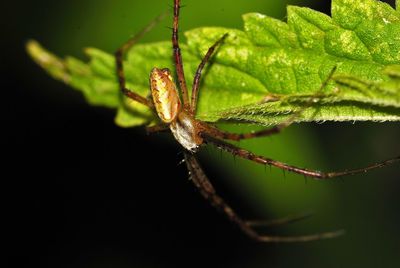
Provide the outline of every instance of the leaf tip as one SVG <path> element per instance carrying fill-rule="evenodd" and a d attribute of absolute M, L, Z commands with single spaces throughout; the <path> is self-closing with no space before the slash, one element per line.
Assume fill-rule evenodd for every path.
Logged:
<path fill-rule="evenodd" d="M 40 47 L 40 45 L 37 41 L 33 39 L 29 39 L 26 43 L 25 48 L 26 46 L 26 49 L 29 54 L 33 52 L 37 47 Z"/>
<path fill-rule="evenodd" d="M 26 42 L 26 50 L 28 54 L 35 62 L 49 73 L 53 78 L 64 81 L 66 84 L 71 79 L 67 71 L 63 60 L 59 58 L 41 46 L 39 42 L 33 39 L 31 39 Z"/>
<path fill-rule="evenodd" d="M 40 65 L 42 65 L 46 64 L 49 60 L 49 54 L 40 44 L 40 43 L 33 39 L 31 39 L 27 41 L 25 46 L 28 54 L 32 59 Z"/>

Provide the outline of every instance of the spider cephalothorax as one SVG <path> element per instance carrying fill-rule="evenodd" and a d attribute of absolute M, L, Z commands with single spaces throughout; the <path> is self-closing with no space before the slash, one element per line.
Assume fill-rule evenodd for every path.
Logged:
<path fill-rule="evenodd" d="M 224 35 L 210 47 L 200 63 L 194 77 L 190 102 L 188 95 L 181 54 L 178 39 L 178 24 L 180 4 L 180 0 L 174 0 L 174 10 L 172 34 L 172 48 L 179 88 L 174 84 L 170 69 L 153 68 L 150 74 L 150 86 L 152 101 L 126 88 L 123 64 L 123 56 L 141 36 L 152 28 L 163 16 L 159 16 L 140 32 L 119 48 L 115 54 L 118 79 L 122 93 L 129 98 L 147 106 L 155 112 L 161 121 L 160 125 L 148 127 L 148 131 L 155 131 L 169 129 L 184 150 L 185 160 L 193 182 L 200 192 L 210 203 L 221 211 L 247 235 L 255 240 L 265 242 L 288 242 L 309 241 L 324 238 L 335 237 L 343 232 L 339 231 L 302 236 L 287 237 L 260 235 L 252 228 L 261 225 L 265 225 L 266 221 L 244 221 L 235 212 L 222 198 L 217 195 L 215 190 L 200 166 L 194 154 L 203 143 L 210 143 L 227 152 L 263 165 L 268 165 L 316 179 L 328 179 L 336 177 L 361 173 L 399 161 L 400 157 L 391 159 L 362 168 L 337 172 L 323 172 L 294 166 L 262 156 L 257 155 L 230 143 L 225 142 L 226 139 L 235 141 L 277 134 L 293 122 L 296 114 L 287 121 L 268 129 L 256 132 L 240 134 L 225 132 L 210 124 L 199 120 L 195 118 L 201 74 L 204 67 L 216 50 L 224 41 L 228 35 Z M 287 223 L 299 218 L 289 217 L 281 220 L 269 222 L 268 225 Z M 321 86 L 323 88 L 332 75 L 333 71 Z M 305 103 L 305 107 L 313 104 Z M 320 98 L 317 93 L 314 98 Z"/>

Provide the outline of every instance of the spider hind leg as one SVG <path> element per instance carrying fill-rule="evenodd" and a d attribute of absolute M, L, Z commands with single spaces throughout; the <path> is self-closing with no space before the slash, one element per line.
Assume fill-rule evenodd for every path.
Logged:
<path fill-rule="evenodd" d="M 273 225 L 281 225 L 305 217 L 290 217 L 283 219 L 268 222 L 260 221 L 246 221 L 242 220 L 230 206 L 218 195 L 202 169 L 194 155 L 188 152 L 184 152 L 185 159 L 191 178 L 191 180 L 198 189 L 203 197 L 213 206 L 226 215 L 230 221 L 234 223 L 248 236 L 258 242 L 304 242 L 336 237 L 344 233 L 342 230 L 331 232 L 322 233 L 300 236 L 277 236 L 261 235 L 253 229 L 253 227 L 260 226 L 264 226 L 268 224 Z"/>
<path fill-rule="evenodd" d="M 291 165 L 266 157 L 255 154 L 247 150 L 230 143 L 228 143 L 218 138 L 213 136 L 212 133 L 201 133 L 201 136 L 206 143 L 212 144 L 218 148 L 231 154 L 254 162 L 260 164 L 273 166 L 282 170 L 290 172 L 295 173 L 318 180 L 322 180 L 333 179 L 333 178 L 346 176 L 359 174 L 360 173 L 364 173 L 374 169 L 381 168 L 395 163 L 400 162 L 400 156 L 395 157 L 384 161 L 371 164 L 362 168 L 359 168 L 341 171 L 331 172 L 323 172 L 321 171 L 303 168 Z"/>
<path fill-rule="evenodd" d="M 263 137 L 267 137 L 273 135 L 279 134 L 285 129 L 292 125 L 302 114 L 305 110 L 311 107 L 313 103 L 317 102 L 324 97 L 323 90 L 326 87 L 336 71 L 336 65 L 331 70 L 328 75 L 322 83 L 318 91 L 310 97 L 310 100 L 305 102 L 305 104 L 297 111 L 290 115 L 288 119 L 272 127 L 262 130 L 245 133 L 233 133 L 222 130 L 214 126 L 202 122 L 202 128 L 203 132 L 216 138 L 237 141 L 248 139 Z M 193 94 L 191 98 L 196 97 L 197 101 L 197 87 L 199 86 L 194 83 L 193 92 L 196 92 L 196 95 Z M 214 45 L 214 46 L 218 44 L 218 42 L 222 42 L 222 38 Z M 194 104 L 194 110 L 195 111 L 196 107 Z M 192 102 L 196 102 L 192 99 Z"/>

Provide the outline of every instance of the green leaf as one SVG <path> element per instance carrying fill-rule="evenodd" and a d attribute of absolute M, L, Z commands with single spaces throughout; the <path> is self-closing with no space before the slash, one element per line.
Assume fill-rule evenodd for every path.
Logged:
<path fill-rule="evenodd" d="M 296 118 L 296 122 L 313 121 L 400 121 L 400 13 L 384 3 L 374 0 L 332 0 L 332 17 L 307 8 L 288 6 L 287 23 L 257 13 L 243 14 L 244 30 L 209 27 L 199 28 L 186 32 L 187 43 L 182 44 L 185 74 L 189 85 L 202 57 L 210 46 L 225 33 L 230 34 L 214 57 L 211 65 L 204 70 L 201 86 L 197 117 L 206 121 L 243 121 L 266 125 L 283 122 L 293 113 L 305 110 Z M 126 127 L 144 124 L 156 120 L 153 113 L 141 104 L 128 100 L 119 93 L 113 56 L 94 48 L 85 50 L 90 59 L 87 64 L 73 58 L 61 60 L 44 49 L 32 40 L 27 46 L 29 54 L 52 76 L 81 91 L 89 103 L 117 109 L 116 124 Z M 149 94 L 148 78 L 149 72 L 154 66 L 173 69 L 170 41 L 136 45 L 129 51 L 125 61 L 127 87 L 145 97 Z M 322 87 L 333 68 L 337 68 L 332 79 Z"/>

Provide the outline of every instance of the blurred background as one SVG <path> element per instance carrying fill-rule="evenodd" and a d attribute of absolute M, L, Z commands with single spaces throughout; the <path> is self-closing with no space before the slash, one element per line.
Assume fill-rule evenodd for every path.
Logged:
<path fill-rule="evenodd" d="M 87 105 L 80 93 L 52 79 L 29 59 L 24 50 L 24 43 L 32 37 L 59 56 L 72 55 L 84 59 L 82 48 L 92 46 L 111 52 L 158 14 L 169 8 L 173 1 L 100 0 L 38 1 L 5 1 L 1 3 L 1 57 L 2 97 L 1 130 L 3 218 L 8 267 L 249 267 L 400 267 L 400 170 L 398 165 L 351 177 L 327 182 L 305 181 L 303 177 L 267 169 L 209 148 L 202 150 L 200 159 L 207 173 L 221 195 L 245 218 L 271 219 L 291 214 L 311 211 L 315 213 L 311 218 L 291 225 L 264 230 L 266 234 L 297 235 L 344 229 L 347 235 L 335 239 L 306 243 L 280 244 L 261 244 L 251 241 L 203 199 L 190 182 L 185 165 L 178 165 L 183 156 L 179 147 L 169 135 L 147 136 L 143 128 L 121 129 L 113 124 L 114 111 Z M 400 123 L 356 123 L 298 124 L 273 137 L 241 142 L 242 146 L 276 159 L 297 165 L 324 170 L 332 170 L 357 167 L 399 155 Z M 241 13 L 259 12 L 284 20 L 288 4 L 305 6 L 330 14 L 330 1 L 208 0 L 183 0 L 181 31 L 202 26 L 220 26 L 242 28 Z M 143 43 L 170 39 L 170 19 L 166 19 L 144 38 Z M 242 130 L 242 126 L 234 125 L 231 129 Z"/>

